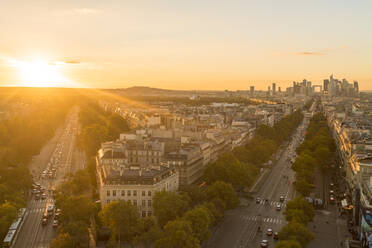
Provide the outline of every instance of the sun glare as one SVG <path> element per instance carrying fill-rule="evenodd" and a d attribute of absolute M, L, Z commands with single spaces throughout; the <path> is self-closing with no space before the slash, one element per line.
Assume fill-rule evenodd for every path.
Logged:
<path fill-rule="evenodd" d="M 18 69 L 19 76 L 21 84 L 25 86 L 34 87 L 52 87 L 63 86 L 70 81 L 62 75 L 61 70 L 61 64 L 57 63 L 49 63 L 43 60 L 32 60 L 30 61 L 13 61 L 14 66 Z"/>

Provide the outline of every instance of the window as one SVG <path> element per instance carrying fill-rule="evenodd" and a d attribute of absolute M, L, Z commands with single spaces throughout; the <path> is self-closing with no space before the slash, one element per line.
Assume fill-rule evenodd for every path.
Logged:
<path fill-rule="evenodd" d="M 133 192 L 133 196 L 137 196 L 137 191 L 135 189 Z"/>
<path fill-rule="evenodd" d="M 142 206 L 145 207 L 146 205 L 146 201 L 144 200 L 142 200 Z"/>
<path fill-rule="evenodd" d="M 110 190 L 107 190 L 107 196 L 110 196 Z"/>
<path fill-rule="evenodd" d="M 149 217 L 152 216 L 152 211 L 148 211 L 148 215 Z"/>
<path fill-rule="evenodd" d="M 142 217 L 146 217 L 146 211 L 142 211 Z"/>
<path fill-rule="evenodd" d="M 133 200 L 133 205 L 136 206 L 137 206 L 137 200 Z"/>
<path fill-rule="evenodd" d="M 127 196 L 131 196 L 131 191 L 129 189 L 127 192 Z"/>
<path fill-rule="evenodd" d="M 116 190 L 113 190 L 113 196 L 116 196 Z"/>
<path fill-rule="evenodd" d="M 145 196 L 146 194 L 146 192 L 144 191 L 142 191 L 142 196 Z"/>
<path fill-rule="evenodd" d="M 148 191 L 148 196 L 151 196 L 151 191 Z"/>
<path fill-rule="evenodd" d="M 151 200 L 148 200 L 148 207 L 151 207 L 152 203 Z"/>
<path fill-rule="evenodd" d="M 125 190 L 121 190 L 121 196 L 125 196 Z"/>

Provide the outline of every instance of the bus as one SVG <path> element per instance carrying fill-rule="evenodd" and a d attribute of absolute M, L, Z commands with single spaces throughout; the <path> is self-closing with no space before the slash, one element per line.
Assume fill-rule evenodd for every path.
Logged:
<path fill-rule="evenodd" d="M 18 213 L 17 219 L 13 222 L 9 228 L 8 232 L 3 241 L 2 247 L 7 248 L 13 247 L 14 244 L 16 240 L 18 233 L 22 226 L 24 222 L 27 212 L 26 208 L 21 208 Z"/>

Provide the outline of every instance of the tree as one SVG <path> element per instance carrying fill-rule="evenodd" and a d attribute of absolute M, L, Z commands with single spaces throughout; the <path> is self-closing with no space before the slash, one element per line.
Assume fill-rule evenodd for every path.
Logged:
<path fill-rule="evenodd" d="M 301 244 L 298 242 L 294 240 L 286 240 L 284 241 L 278 241 L 280 242 L 276 243 L 275 248 L 302 248 Z"/>
<path fill-rule="evenodd" d="M 298 196 L 287 203 L 284 215 L 288 215 L 290 211 L 295 210 L 302 210 L 304 214 L 308 217 L 308 221 L 310 221 L 313 219 L 314 215 L 314 210 L 313 206 L 309 204 L 305 198 L 301 196 Z"/>
<path fill-rule="evenodd" d="M 285 213 L 286 219 L 289 222 L 295 222 L 306 225 L 309 221 L 309 216 L 306 215 L 302 209 L 287 209 Z"/>
<path fill-rule="evenodd" d="M 0 237 L 4 237 L 8 231 L 8 229 L 11 224 L 15 219 L 17 215 L 17 209 L 15 206 L 8 202 L 6 202 L 0 205 Z"/>
<path fill-rule="evenodd" d="M 162 228 L 168 221 L 174 220 L 179 217 L 180 217 L 187 211 L 189 204 L 189 199 L 185 195 L 174 192 L 163 191 L 155 193 L 153 200 L 153 204 L 154 214 L 157 218 L 159 224 Z"/>
<path fill-rule="evenodd" d="M 302 178 L 296 181 L 295 189 L 304 196 L 309 196 L 309 195 L 312 191 L 314 189 L 314 185 L 306 181 L 306 180 Z"/>
<path fill-rule="evenodd" d="M 304 246 L 310 242 L 314 237 L 313 233 L 304 225 L 299 223 L 294 222 L 290 222 L 285 226 L 282 229 L 279 233 L 279 240 L 283 241 L 286 240 L 293 240 L 297 241 L 303 246 Z"/>
<path fill-rule="evenodd" d="M 132 242 L 135 236 L 138 232 L 140 228 L 140 218 L 137 207 L 133 206 L 130 202 L 117 201 L 106 204 L 102 210 L 99 215 L 101 218 L 104 224 L 108 226 L 112 231 L 114 236 L 120 243 L 121 241 Z"/>
<path fill-rule="evenodd" d="M 156 222 L 155 218 L 153 217 L 145 217 L 140 220 L 140 227 L 139 234 L 135 239 L 134 243 L 142 247 L 152 247 L 152 244 L 154 244 L 156 240 L 160 239 L 162 236 L 162 232 Z"/>
<path fill-rule="evenodd" d="M 51 244 L 51 248 L 70 248 L 74 247 L 73 241 L 69 234 L 67 233 L 59 233 L 57 237 L 53 240 Z"/>
<path fill-rule="evenodd" d="M 206 191 L 207 197 L 208 200 L 218 199 L 222 200 L 223 204 L 224 204 L 226 209 L 230 209 L 235 207 L 239 204 L 239 200 L 235 191 L 231 185 L 224 182 L 218 181 L 207 187 Z"/>
<path fill-rule="evenodd" d="M 156 241 L 155 247 L 158 248 L 199 248 L 200 246 L 198 239 L 193 236 L 192 224 L 188 221 L 182 219 L 178 219 L 169 222 L 165 225 L 163 237 Z"/>
<path fill-rule="evenodd" d="M 210 234 L 210 227 L 212 220 L 212 215 L 206 207 L 200 206 L 186 212 L 183 218 L 191 223 L 193 235 L 195 237 L 201 242 L 209 238 Z"/>

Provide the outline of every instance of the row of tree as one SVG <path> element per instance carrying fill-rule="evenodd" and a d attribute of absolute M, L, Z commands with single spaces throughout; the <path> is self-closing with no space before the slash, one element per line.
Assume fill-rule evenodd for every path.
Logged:
<path fill-rule="evenodd" d="M 102 142 L 117 139 L 120 133 L 129 130 L 127 122 L 120 116 L 103 110 L 95 101 L 84 99 L 80 104 L 79 121 L 81 125 L 81 131 L 78 137 L 78 147 L 84 150 L 88 157 L 85 169 L 81 170 L 70 176 L 68 180 L 63 183 L 58 187 L 56 197 L 56 206 L 61 209 L 61 213 L 58 236 L 52 243 L 52 248 L 83 247 L 89 247 L 90 235 L 93 233 L 92 228 L 95 222 L 99 227 L 101 224 L 98 215 L 100 209 L 100 205 L 93 202 L 97 198 L 96 165 L 95 156 Z"/>
<path fill-rule="evenodd" d="M 318 168 L 323 171 L 328 169 L 333 162 L 333 157 L 335 149 L 335 144 L 325 118 L 322 113 L 317 113 L 312 118 L 308 127 L 304 142 L 298 147 L 297 152 L 299 155 L 294 163 L 293 162 L 292 168 L 296 173 L 296 180 L 295 189 L 303 195 L 307 196 L 314 190 L 314 174 L 316 169 Z"/>
<path fill-rule="evenodd" d="M 239 200 L 234 189 L 231 185 L 224 182 L 216 182 L 210 185 L 201 188 L 198 186 L 191 186 L 184 191 L 178 192 L 170 192 L 164 191 L 158 192 L 154 195 L 153 200 L 154 217 L 141 218 L 138 211 L 138 206 L 133 206 L 130 202 L 116 201 L 112 202 L 106 205 L 99 214 L 101 220 L 104 225 L 109 227 L 111 231 L 111 237 L 109 241 L 108 247 L 120 247 L 121 244 L 130 244 L 136 247 L 151 247 L 166 248 L 180 247 L 187 248 L 196 248 L 200 247 L 201 243 L 209 238 L 211 233 L 211 229 L 223 215 L 224 211 L 235 207 L 239 204 Z"/>
<path fill-rule="evenodd" d="M 303 114 L 299 111 L 293 113 L 284 117 L 272 127 L 266 125 L 262 125 L 257 128 L 255 136 L 244 145 L 236 148 L 232 151 L 223 154 L 218 158 L 216 162 L 208 164 L 204 176 L 207 183 L 212 183 L 216 181 L 223 181 L 232 184 L 236 189 L 240 189 L 251 186 L 258 174 L 259 168 L 269 161 L 275 153 L 280 145 L 290 137 L 293 131 L 301 122 L 303 118 Z"/>
<path fill-rule="evenodd" d="M 89 157 L 96 155 L 97 152 L 103 142 L 107 141 L 111 141 L 117 139 L 121 133 L 129 130 L 129 126 L 126 120 L 121 117 L 120 115 L 106 111 L 99 106 L 97 102 L 90 100 L 86 100 L 81 106 L 81 110 L 79 114 L 79 119 L 82 129 L 79 135 L 78 139 L 78 143 L 79 147 L 83 149 Z"/>
<path fill-rule="evenodd" d="M 275 247 L 280 248 L 288 247 L 293 248 L 299 248 L 304 247 L 314 238 L 314 234 L 307 228 L 308 223 L 314 218 L 314 209 L 303 196 L 308 196 L 314 190 L 314 175 L 316 169 L 325 170 L 332 164 L 335 147 L 334 141 L 332 137 L 325 118 L 323 114 L 317 113 L 311 118 L 304 141 L 296 150 L 299 155 L 296 160 L 292 165 L 292 169 L 296 172 L 296 178 L 295 189 L 302 195 L 288 202 L 284 214 L 288 223 L 279 233 L 279 241 Z"/>
<path fill-rule="evenodd" d="M 2 103 L 2 110 L 9 114 L 0 120 L 0 240 L 2 240 L 6 234 L 10 225 L 16 217 L 18 209 L 25 206 L 29 190 L 32 183 L 32 178 L 28 166 L 32 157 L 38 154 L 43 146 L 53 135 L 58 126 L 63 122 L 67 113 L 75 101 L 71 95 L 61 95 L 57 94 L 45 95 L 33 92 L 33 90 L 27 91 L 12 91 L 8 94 L 3 94 Z"/>
<path fill-rule="evenodd" d="M 298 248 L 305 247 L 314 237 L 313 233 L 307 228 L 307 224 L 313 219 L 314 215 L 314 210 L 313 206 L 309 204 L 305 198 L 301 196 L 299 196 L 288 202 L 285 210 L 284 214 L 288 223 L 283 227 L 279 233 L 279 242 L 275 246 L 275 248 Z"/>

